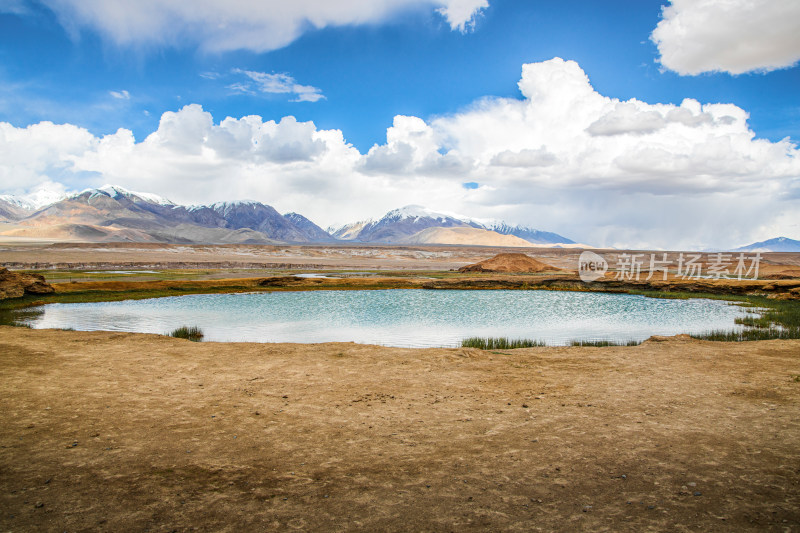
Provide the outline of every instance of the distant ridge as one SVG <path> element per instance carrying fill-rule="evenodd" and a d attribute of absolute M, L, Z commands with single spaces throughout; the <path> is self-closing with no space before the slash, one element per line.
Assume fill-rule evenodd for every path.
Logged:
<path fill-rule="evenodd" d="M 800 241 L 787 238 L 788 237 L 778 237 L 775 238 L 755 243 L 735 249 L 734 251 L 751 252 L 800 252 Z"/>
<path fill-rule="evenodd" d="M 116 185 L 105 185 L 95 189 L 88 189 L 69 195 L 60 195 L 56 192 L 41 190 L 34 201 L 24 197 L 0 196 L 0 234 L 13 237 L 98 242 L 145 242 L 222 244 L 229 243 L 273 244 L 286 243 L 329 243 L 342 241 L 387 244 L 472 245 L 510 247 L 585 247 L 561 235 L 523 226 L 513 226 L 501 221 L 486 221 L 455 214 L 435 211 L 418 205 L 411 205 L 392 210 L 379 219 L 356 222 L 326 231 L 301 214 L 292 212 L 281 215 L 272 206 L 253 200 L 224 201 L 206 205 L 180 205 L 167 198 L 151 193 L 132 191 Z M 43 206 L 38 203 L 48 198 L 57 199 Z"/>
<path fill-rule="evenodd" d="M 210 205 L 182 206 L 155 194 L 136 192 L 114 185 L 106 185 L 96 189 L 87 189 L 52 204 L 23 218 L 16 219 L 13 228 L 2 233 L 13 236 L 111 242 L 129 241 L 135 242 L 196 243 L 245 243 L 262 244 L 328 242 L 332 237 L 304 217 L 284 217 L 271 206 L 253 201 L 220 202 Z"/>
<path fill-rule="evenodd" d="M 574 241 L 555 233 L 542 231 L 524 226 L 512 226 L 500 221 L 483 221 L 456 214 L 437 212 L 418 205 L 411 205 L 390 211 L 379 220 L 368 220 L 347 224 L 338 228 L 328 228 L 329 233 L 338 239 L 360 242 L 391 243 L 416 242 L 452 244 L 455 239 L 460 244 L 482 244 L 500 246 L 514 246 L 524 244 L 511 240 L 499 238 L 501 236 L 512 236 L 533 244 L 548 245 L 575 245 Z M 420 233 L 431 228 L 472 228 L 479 231 L 468 232 L 446 231 L 428 231 L 424 234 Z M 467 235 L 474 236 L 474 242 L 469 242 Z"/>

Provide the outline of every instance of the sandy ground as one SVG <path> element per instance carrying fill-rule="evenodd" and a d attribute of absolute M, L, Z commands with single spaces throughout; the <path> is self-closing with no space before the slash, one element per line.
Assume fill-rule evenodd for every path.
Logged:
<path fill-rule="evenodd" d="M 5 531 L 341 531 L 799 531 L 800 510 L 800 341 L 714 343 L 675 338 L 634 347 L 590 348 L 543 348 L 496 352 L 462 349 L 408 350 L 349 344 L 200 344 L 152 335 L 34 330 L 4 327 L 0 329 L 0 406 L 5 417 L 0 430 L 0 530 Z"/>
<path fill-rule="evenodd" d="M 0 242 L 0 267 L 15 269 L 103 270 L 108 269 L 298 269 L 315 270 L 338 269 L 393 270 L 451 270 L 488 259 L 499 253 L 521 252 L 560 269 L 576 271 L 581 250 L 548 248 L 515 248 L 464 246 L 409 245 L 405 246 L 349 244 L 323 245 L 179 245 L 144 243 L 56 243 Z M 800 278 L 800 253 L 764 253 L 761 259 L 761 275 L 787 273 Z M 641 254 L 638 260 L 643 262 L 645 270 L 649 267 L 650 253 L 662 258 L 662 251 L 599 250 L 613 268 L 618 263 L 621 254 Z M 713 256 L 703 253 L 704 272 Z M 670 260 L 676 261 L 681 251 L 668 252 Z M 737 255 L 731 254 L 733 265 Z"/>

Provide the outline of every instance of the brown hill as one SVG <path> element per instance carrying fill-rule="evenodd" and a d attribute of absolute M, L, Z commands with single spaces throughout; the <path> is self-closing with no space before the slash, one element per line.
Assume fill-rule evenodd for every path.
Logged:
<path fill-rule="evenodd" d="M 25 294 L 46 294 L 54 292 L 54 288 L 46 282 L 43 276 L 36 274 L 30 274 L 10 271 L 5 268 L 0 268 L 0 299 L 13 298 L 21 297 Z"/>
<path fill-rule="evenodd" d="M 458 272 L 490 272 L 513 273 L 533 273 L 549 271 L 558 271 L 562 270 L 537 260 L 521 253 L 501 253 L 492 258 L 477 263 L 472 265 L 468 265 L 460 268 Z"/>

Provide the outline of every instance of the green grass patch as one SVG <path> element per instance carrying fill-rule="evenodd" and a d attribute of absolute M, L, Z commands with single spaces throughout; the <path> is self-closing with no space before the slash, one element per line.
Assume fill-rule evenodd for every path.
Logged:
<path fill-rule="evenodd" d="M 169 336 L 176 338 L 187 339 L 194 342 L 200 342 L 204 338 L 204 334 L 200 328 L 196 326 L 182 326 L 169 333 Z"/>
<path fill-rule="evenodd" d="M 624 341 L 602 340 L 573 340 L 570 344 L 571 346 L 592 347 L 627 346 L 638 346 L 642 342 L 631 339 Z"/>
<path fill-rule="evenodd" d="M 545 342 L 540 340 L 524 339 L 510 339 L 506 337 L 472 337 L 462 340 L 461 346 L 467 348 L 477 348 L 485 350 L 497 350 L 536 347 L 542 347 L 547 346 Z"/>
<path fill-rule="evenodd" d="M 748 316 L 737 318 L 735 322 L 745 327 L 740 331 L 730 330 L 714 330 L 692 336 L 697 339 L 717 341 L 730 341 L 735 342 L 780 339 L 800 339 L 800 302 L 793 300 L 784 300 L 770 299 L 763 296 L 746 295 L 738 297 L 743 301 L 739 305 L 753 308 L 758 310 L 759 316 Z"/>

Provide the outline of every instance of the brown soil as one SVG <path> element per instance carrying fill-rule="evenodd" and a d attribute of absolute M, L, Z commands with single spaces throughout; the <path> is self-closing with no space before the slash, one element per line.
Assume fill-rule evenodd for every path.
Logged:
<path fill-rule="evenodd" d="M 459 268 L 458 271 L 463 273 L 472 272 L 520 273 L 535 273 L 551 271 L 559 271 L 560 269 L 544 263 L 527 255 L 520 253 L 500 253 L 492 258 Z"/>
<path fill-rule="evenodd" d="M 0 428 L 0 526 L 3 531 L 282 531 L 294 530 L 427 531 L 794 531 L 800 523 L 800 341 L 713 343 L 675 337 L 624 348 L 543 348 L 496 352 L 467 349 L 410 350 L 351 344 L 292 345 L 196 343 L 152 335 L 28 330 L 0 327 L 0 396 L 5 420 Z"/>

